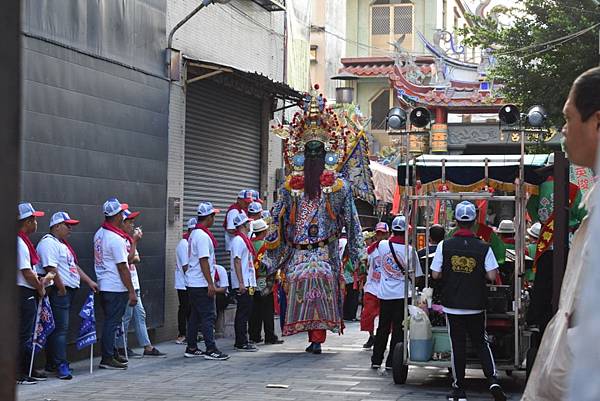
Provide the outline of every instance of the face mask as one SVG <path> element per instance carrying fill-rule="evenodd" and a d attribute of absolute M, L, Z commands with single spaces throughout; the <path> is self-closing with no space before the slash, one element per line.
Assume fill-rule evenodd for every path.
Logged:
<path fill-rule="evenodd" d="M 325 152 L 323 143 L 319 141 L 311 141 L 306 144 L 305 149 L 305 153 L 306 157 L 313 158 L 320 157 L 318 156 L 323 156 Z"/>

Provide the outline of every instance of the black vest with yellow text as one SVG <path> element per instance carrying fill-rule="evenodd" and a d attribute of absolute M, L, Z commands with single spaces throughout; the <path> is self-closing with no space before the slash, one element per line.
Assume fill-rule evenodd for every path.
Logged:
<path fill-rule="evenodd" d="M 443 284 L 442 295 L 442 303 L 444 307 L 459 309 L 484 310 L 486 306 L 487 296 L 486 279 L 485 260 L 490 245 L 475 237 L 456 237 L 443 241 L 443 249 L 442 280 Z"/>

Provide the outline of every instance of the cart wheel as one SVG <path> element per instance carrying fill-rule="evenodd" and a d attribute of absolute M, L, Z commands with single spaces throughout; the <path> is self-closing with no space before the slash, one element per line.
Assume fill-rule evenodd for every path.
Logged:
<path fill-rule="evenodd" d="M 506 370 L 505 372 L 507 376 L 511 377 L 513 374 L 513 370 Z"/>
<path fill-rule="evenodd" d="M 408 374 L 408 365 L 403 364 L 403 344 L 404 343 L 400 342 L 396 344 L 393 355 L 393 378 L 395 384 L 405 384 Z"/>
<path fill-rule="evenodd" d="M 526 381 L 527 381 L 529 377 L 534 364 L 535 360 L 538 350 L 538 348 L 531 348 L 527 351 L 526 358 Z"/>

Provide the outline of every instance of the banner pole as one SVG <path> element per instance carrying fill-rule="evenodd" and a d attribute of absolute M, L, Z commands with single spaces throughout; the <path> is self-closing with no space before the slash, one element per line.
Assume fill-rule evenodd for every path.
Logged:
<path fill-rule="evenodd" d="M 124 329 L 124 324 L 123 321 L 121 325 L 123 340 L 125 356 L 125 359 L 129 360 L 128 356 L 127 343 L 127 334 Z"/>
<path fill-rule="evenodd" d="M 94 347 L 92 342 L 90 349 L 90 374 L 93 374 L 93 349 Z"/>
<path fill-rule="evenodd" d="M 28 376 L 31 377 L 32 371 L 33 371 L 33 367 L 35 352 L 35 342 L 37 339 L 37 326 L 39 322 L 41 311 L 41 306 L 43 301 L 43 297 L 41 297 L 39 302 L 38 305 L 35 322 L 34 325 L 34 330 L 32 336 L 32 351 Z"/>

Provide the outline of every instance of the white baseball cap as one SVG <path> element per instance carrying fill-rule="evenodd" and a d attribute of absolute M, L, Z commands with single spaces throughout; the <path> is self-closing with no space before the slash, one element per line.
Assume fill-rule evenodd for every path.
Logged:
<path fill-rule="evenodd" d="M 235 227 L 238 227 L 248 222 L 249 220 L 249 219 L 246 214 L 242 213 L 240 213 L 234 218 L 233 222 Z"/>
<path fill-rule="evenodd" d="M 271 215 L 269 211 L 267 210 L 263 210 L 261 214 L 261 218 L 266 219 L 271 217 Z"/>
<path fill-rule="evenodd" d="M 196 227 L 197 223 L 197 219 L 195 218 L 190 218 L 187 223 L 187 228 L 190 229 L 194 229 Z"/>
<path fill-rule="evenodd" d="M 498 228 L 497 233 L 502 234 L 514 234 L 516 230 L 515 231 L 515 226 L 513 221 L 511 220 L 502 220 L 499 225 Z"/>
<path fill-rule="evenodd" d="M 266 222 L 262 219 L 258 219 L 252 222 L 252 229 L 253 233 L 258 233 L 264 231 L 268 229 L 268 226 Z"/>
<path fill-rule="evenodd" d="M 23 202 L 25 203 L 20 203 L 18 206 L 18 216 L 17 220 L 22 220 L 27 218 L 31 216 L 40 217 L 44 216 L 45 214 L 44 212 L 40 211 L 36 211 L 33 207 L 31 203 Z"/>
<path fill-rule="evenodd" d="M 458 221 L 467 222 L 474 221 L 476 218 L 477 212 L 476 214 L 476 209 L 473 203 L 466 201 L 458 203 L 455 209 L 455 219 Z"/>
<path fill-rule="evenodd" d="M 405 216 L 401 215 L 395 217 L 392 222 L 392 231 L 405 231 L 406 229 L 406 221 Z"/>
<path fill-rule="evenodd" d="M 105 216 L 109 217 L 114 216 L 123 211 L 127 209 L 128 209 L 128 205 L 120 203 L 117 198 L 109 198 L 103 205 L 103 211 Z"/>
<path fill-rule="evenodd" d="M 79 220 L 71 219 L 69 215 L 65 212 L 57 212 L 52 215 L 49 225 L 49 227 L 52 227 L 57 224 L 63 223 L 63 222 L 69 225 L 76 225 L 80 223 L 80 221 Z"/>
<path fill-rule="evenodd" d="M 252 190 L 241 190 L 238 194 L 238 199 L 240 199 L 244 200 L 248 202 L 251 202 L 255 200 L 255 195 Z"/>
<path fill-rule="evenodd" d="M 220 212 L 220 210 L 213 207 L 212 203 L 208 202 L 202 202 L 198 205 L 197 212 L 199 217 L 203 217 L 218 213 Z"/>
<path fill-rule="evenodd" d="M 527 232 L 530 236 L 535 238 L 538 239 L 540 235 L 541 230 L 541 226 L 542 227 L 540 222 L 535 222 L 527 231 Z"/>
<path fill-rule="evenodd" d="M 254 201 L 248 205 L 248 212 L 251 213 L 262 213 L 263 209 L 262 210 L 262 205 L 258 202 Z"/>
<path fill-rule="evenodd" d="M 383 222 L 380 222 L 376 224 L 375 228 L 375 232 L 385 232 L 385 233 L 389 232 L 389 227 L 387 223 Z"/>

